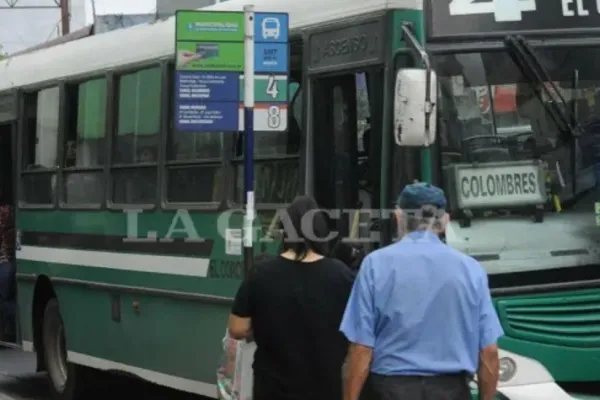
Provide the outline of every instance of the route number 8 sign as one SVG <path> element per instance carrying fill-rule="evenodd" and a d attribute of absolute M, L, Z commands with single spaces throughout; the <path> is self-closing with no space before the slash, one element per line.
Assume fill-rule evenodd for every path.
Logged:
<path fill-rule="evenodd" d="M 273 105 L 268 108 L 267 123 L 267 124 L 270 128 L 274 129 L 278 128 L 281 124 L 281 112 L 279 107 L 275 105 Z"/>

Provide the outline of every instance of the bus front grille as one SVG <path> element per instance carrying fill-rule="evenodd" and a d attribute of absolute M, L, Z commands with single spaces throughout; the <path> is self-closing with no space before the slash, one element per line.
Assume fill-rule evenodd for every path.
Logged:
<path fill-rule="evenodd" d="M 600 290 L 556 293 L 549 295 L 528 296 L 523 298 L 503 298 L 496 300 L 499 315 L 507 336 L 535 342 L 581 348 L 600 347 Z"/>

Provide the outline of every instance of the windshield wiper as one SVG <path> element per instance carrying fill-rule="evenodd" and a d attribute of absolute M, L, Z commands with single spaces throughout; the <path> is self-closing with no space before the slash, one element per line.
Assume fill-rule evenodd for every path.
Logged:
<path fill-rule="evenodd" d="M 534 51 L 526 40 L 521 36 L 507 36 L 505 39 L 505 44 L 509 50 L 509 54 L 515 63 L 532 87 L 534 93 L 563 135 L 570 137 L 575 137 L 579 135 L 579 129 L 573 125 L 564 110 L 567 110 L 567 103 L 548 73 L 545 69 Z M 545 102 L 541 95 L 542 90 L 551 101 Z M 553 93 L 547 88 L 546 82 L 551 85 Z M 559 103 L 565 108 L 560 108 Z"/>

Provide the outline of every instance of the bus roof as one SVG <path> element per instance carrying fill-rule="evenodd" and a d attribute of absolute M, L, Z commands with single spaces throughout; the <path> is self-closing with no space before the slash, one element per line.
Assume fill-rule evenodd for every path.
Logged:
<path fill-rule="evenodd" d="M 139 63 L 174 55 L 175 36 L 174 29 L 175 17 L 165 20 L 118 30 L 93 36 L 10 58 L 0 63 L 0 92 L 13 88 L 32 85 L 111 69 L 121 66 Z M 399 8 L 412 9 L 422 9 L 422 0 L 371 0 L 367 2 L 363 0 L 254 0 L 255 12 L 287 12 L 290 16 L 290 28 L 293 30 L 382 10 Z M 252 2 L 245 0 L 232 0 L 203 8 L 205 10 L 242 11 L 243 6 Z"/>

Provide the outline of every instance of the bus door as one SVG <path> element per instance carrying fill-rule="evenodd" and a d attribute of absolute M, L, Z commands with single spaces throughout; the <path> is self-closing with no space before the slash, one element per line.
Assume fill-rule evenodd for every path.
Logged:
<path fill-rule="evenodd" d="M 312 116 L 314 176 L 314 192 L 318 203 L 323 208 L 336 211 L 340 217 L 332 218 L 331 228 L 339 232 L 338 237 L 347 237 L 359 247 L 368 252 L 379 246 L 379 238 L 372 228 L 371 223 L 377 219 L 375 213 L 381 208 L 379 195 L 381 184 L 380 168 L 381 162 L 381 139 L 383 104 L 382 82 L 384 71 L 380 68 L 367 68 L 361 71 L 355 71 L 333 76 L 316 77 L 313 82 Z"/>
<path fill-rule="evenodd" d="M 14 177 L 16 172 L 14 161 L 15 150 L 13 144 L 16 137 L 17 105 L 17 94 L 10 94 L 0 95 L 0 239 L 12 242 L 8 247 L 10 254 L 1 254 L 2 259 L 0 265 L 0 344 L 14 345 L 17 340 L 16 293 L 16 281 L 14 245 L 15 234 L 14 227 L 15 203 L 14 190 L 16 181 Z M 8 263 L 4 262 L 4 258 L 9 259 Z M 9 268 L 10 262 L 14 264 Z"/>
<path fill-rule="evenodd" d="M 315 197 L 321 208 L 339 213 L 331 218 L 331 229 L 339 232 L 340 237 L 347 237 L 349 233 L 351 216 L 348 211 L 358 208 L 359 204 L 357 181 L 358 169 L 357 158 L 358 154 L 357 143 L 355 74 L 347 74 L 338 76 L 316 79 L 314 87 L 313 115 L 314 149 L 314 171 Z"/>

